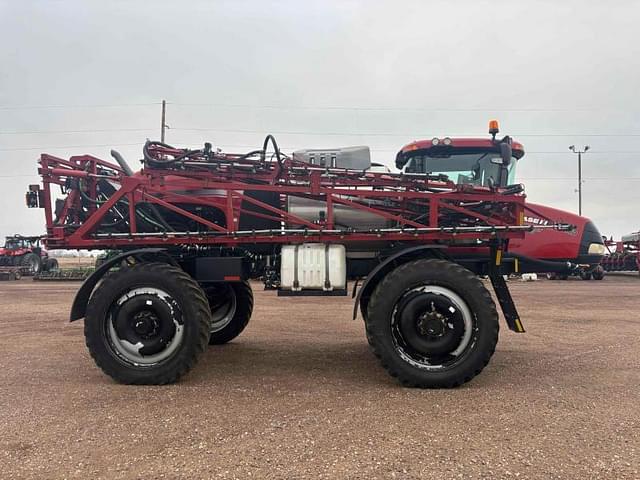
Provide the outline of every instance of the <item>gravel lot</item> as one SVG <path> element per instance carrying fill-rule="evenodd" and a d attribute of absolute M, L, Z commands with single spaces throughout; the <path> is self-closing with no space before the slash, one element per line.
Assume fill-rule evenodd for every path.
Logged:
<path fill-rule="evenodd" d="M 164 387 L 132 387 L 117 385 L 95 367 L 84 346 L 82 322 L 68 323 L 67 316 L 77 283 L 0 282 L 0 466 L 1 478 L 399 478 L 640 478 L 640 278 L 609 275 L 603 282 L 573 280 L 565 282 L 510 283 L 528 333 L 519 336 L 502 327 L 498 349 L 489 366 L 473 382 L 454 390 L 425 391 L 401 388 L 379 365 L 367 347 L 361 320 L 351 321 L 351 298 L 279 298 L 255 285 L 255 314 L 245 333 L 228 346 L 210 348 L 196 368 L 178 384 Z"/>

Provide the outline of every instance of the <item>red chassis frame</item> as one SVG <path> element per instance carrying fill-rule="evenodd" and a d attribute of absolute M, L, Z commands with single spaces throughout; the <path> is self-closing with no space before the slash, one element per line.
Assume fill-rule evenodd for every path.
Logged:
<path fill-rule="evenodd" d="M 458 186 L 451 182 L 425 175 L 394 174 L 321 167 L 286 158 L 278 161 L 252 160 L 240 155 L 216 153 L 214 159 L 190 158 L 179 168 L 145 168 L 128 177 L 118 165 L 88 155 L 74 156 L 67 160 L 46 154 L 41 155 L 39 172 L 42 177 L 41 207 L 45 209 L 47 231 L 46 244 L 51 248 L 93 249 L 181 245 L 209 245 L 232 246 L 240 244 L 264 243 L 283 244 L 309 242 L 393 241 L 454 244 L 523 237 L 532 227 L 523 224 L 525 196 L 485 187 Z M 142 202 L 163 207 L 206 227 L 207 231 L 187 232 L 140 232 L 136 224 L 136 204 Z M 395 223 L 396 227 L 365 230 L 335 228 L 334 204 L 341 204 L 363 212 L 372 213 Z M 323 221 L 311 222 L 286 211 L 287 196 L 304 197 L 326 202 L 326 217 Z M 120 201 L 126 201 L 129 209 L 128 233 L 96 233 L 108 211 Z M 89 197 L 96 198 L 97 184 L 100 179 L 107 179 L 117 190 L 103 204 L 88 204 L 83 220 L 78 215 L 83 207 L 79 187 Z M 281 228 L 268 230 L 238 230 L 241 214 L 280 222 Z M 223 212 L 226 222 L 220 225 L 178 206 L 185 203 L 214 207 Z M 69 189 L 55 220 L 52 205 L 52 185 L 68 187 L 74 182 L 75 187 Z M 281 204 L 275 207 L 244 194 L 248 191 L 278 192 Z M 242 209 L 243 200 L 260 208 L 261 212 Z M 164 149 L 158 155 L 179 155 L 184 150 Z"/>

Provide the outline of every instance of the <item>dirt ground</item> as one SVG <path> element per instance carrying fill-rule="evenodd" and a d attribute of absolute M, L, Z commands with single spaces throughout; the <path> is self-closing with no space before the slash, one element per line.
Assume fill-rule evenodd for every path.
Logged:
<path fill-rule="evenodd" d="M 515 334 L 502 327 L 497 351 L 488 367 L 473 382 L 454 390 L 419 390 L 402 388 L 384 372 L 368 349 L 361 320 L 351 321 L 351 298 L 279 298 L 255 285 L 256 310 L 246 332 L 229 345 L 210 348 L 195 369 L 177 385 L 158 387 L 118 386 L 95 367 L 84 345 L 82 322 L 68 323 L 68 312 L 77 283 L 38 283 L 27 280 L 0 283 L 0 466 L 1 478 L 145 478 L 545 478 L 640 478 L 640 278 L 610 275 L 603 281 L 510 283 L 528 334 Z"/>

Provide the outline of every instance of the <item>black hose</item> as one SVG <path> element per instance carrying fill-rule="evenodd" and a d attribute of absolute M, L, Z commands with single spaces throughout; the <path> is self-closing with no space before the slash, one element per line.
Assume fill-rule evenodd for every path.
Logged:
<path fill-rule="evenodd" d="M 155 216 L 157 221 L 165 228 L 169 231 L 175 231 L 166 221 L 162 215 L 154 204 L 148 204 L 149 207 L 151 211 Z"/>
<path fill-rule="evenodd" d="M 263 145 L 263 150 L 261 155 L 261 159 L 263 162 L 265 161 L 266 153 L 269 142 L 271 142 L 274 148 L 274 150 L 279 165 L 282 165 L 281 153 L 274 137 L 269 133 L 265 138 Z"/>
<path fill-rule="evenodd" d="M 562 261 L 544 260 L 516 253 L 509 252 L 504 255 L 505 259 L 515 258 L 522 262 L 537 266 L 541 271 L 548 272 L 560 272 L 571 271 L 575 265 L 568 261 Z"/>
<path fill-rule="evenodd" d="M 153 145 L 173 149 L 174 147 L 162 142 L 147 140 L 143 147 L 143 156 L 145 161 L 150 167 L 157 168 L 165 168 L 174 165 L 190 155 L 199 153 L 203 153 L 203 150 L 187 150 L 181 155 L 165 160 L 159 160 L 151 156 L 149 152 L 149 147 Z"/>
<path fill-rule="evenodd" d="M 236 159 L 237 160 L 243 160 L 255 155 L 259 155 L 258 154 L 262 156 L 264 155 L 264 150 L 254 150 L 243 155 Z"/>
<path fill-rule="evenodd" d="M 128 164 L 125 160 L 120 153 L 115 150 L 112 149 L 110 152 L 112 156 L 118 163 L 121 167 L 126 175 L 131 177 L 134 173 L 130 166 Z"/>
<path fill-rule="evenodd" d="M 106 200 L 101 201 L 97 199 L 93 199 L 86 194 L 78 184 L 78 190 L 82 198 L 88 202 L 94 204 L 99 205 L 104 204 Z"/>
<path fill-rule="evenodd" d="M 183 159 L 196 155 L 204 155 L 209 158 L 211 154 L 210 145 L 205 144 L 205 149 L 189 150 L 184 150 L 182 154 L 172 158 L 164 160 L 160 160 L 152 156 L 149 151 L 150 146 L 157 146 L 170 149 L 176 148 L 163 142 L 147 140 L 143 147 L 143 155 L 145 163 L 152 168 L 163 168 L 170 167 L 182 162 Z M 237 160 L 243 160 L 251 157 L 255 155 L 259 155 L 262 162 L 266 161 L 266 155 L 269 142 L 273 146 L 275 155 L 279 165 L 282 165 L 282 154 L 273 135 L 269 134 L 264 139 L 262 150 L 253 150 L 237 158 Z M 112 153 L 118 162 L 120 162 L 113 152 Z"/>

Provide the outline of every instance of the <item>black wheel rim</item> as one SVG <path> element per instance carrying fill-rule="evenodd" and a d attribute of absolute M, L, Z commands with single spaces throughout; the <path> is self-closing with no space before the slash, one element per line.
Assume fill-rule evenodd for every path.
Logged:
<path fill-rule="evenodd" d="M 175 353 L 182 343 L 184 335 L 184 323 L 181 310 L 175 299 L 167 292 L 158 288 L 144 287 L 137 287 L 124 292 L 109 308 L 105 324 L 105 336 L 111 351 L 118 358 L 125 363 L 137 367 L 150 367 L 168 361 Z"/>
<path fill-rule="evenodd" d="M 230 323 L 235 315 L 237 307 L 237 300 L 234 288 L 228 284 L 214 284 L 204 289 L 208 300 L 212 318 L 210 333 L 214 333 L 222 330 Z"/>
<path fill-rule="evenodd" d="M 394 348 L 402 359 L 413 366 L 425 370 L 441 370 L 450 368 L 462 361 L 472 348 L 477 328 L 475 318 L 467 304 L 457 293 L 445 287 L 437 285 L 424 285 L 407 290 L 395 303 L 391 323 L 391 329 Z"/>

